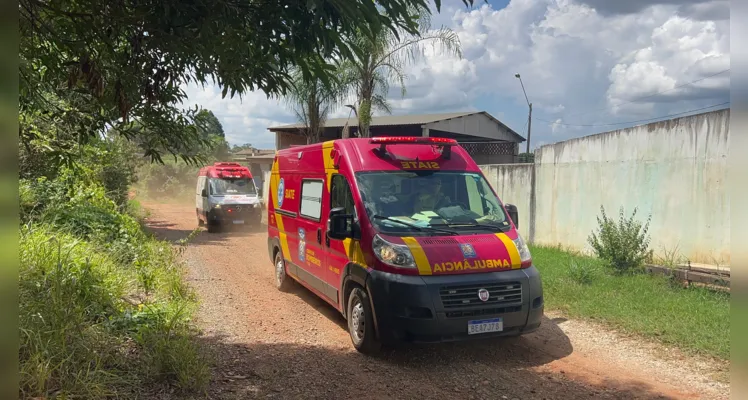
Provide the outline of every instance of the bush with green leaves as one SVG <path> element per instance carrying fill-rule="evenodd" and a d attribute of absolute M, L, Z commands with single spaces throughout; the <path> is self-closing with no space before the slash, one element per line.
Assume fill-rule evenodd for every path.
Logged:
<path fill-rule="evenodd" d="M 125 211 L 138 209 L 131 200 L 126 207 L 119 206 L 107 192 L 96 169 L 61 168 L 56 179 L 43 178 L 21 180 L 19 188 L 22 220 L 20 244 L 20 324 L 21 346 L 19 354 L 21 377 L 21 397 L 79 397 L 86 398 L 121 397 L 142 397 L 145 385 L 152 382 L 168 382 L 185 391 L 199 390 L 207 383 L 208 368 L 192 339 L 190 320 L 197 299 L 183 280 L 184 271 L 171 244 L 153 238 L 144 232 L 138 219 Z"/>
<path fill-rule="evenodd" d="M 635 219 L 637 211 L 636 207 L 630 217 L 625 217 L 623 207 L 620 208 L 618 221 L 608 217 L 605 212 L 604 207 L 601 206 L 601 216 L 597 217 L 598 231 L 590 234 L 587 240 L 598 257 L 606 262 L 617 272 L 633 272 L 639 270 L 647 259 L 651 258 L 653 252 L 649 248 L 650 240 L 648 232 L 651 214 L 644 224 Z"/>

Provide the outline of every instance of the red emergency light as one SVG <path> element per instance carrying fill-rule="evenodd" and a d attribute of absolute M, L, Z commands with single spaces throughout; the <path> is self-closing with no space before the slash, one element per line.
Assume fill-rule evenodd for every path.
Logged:
<path fill-rule="evenodd" d="M 457 141 L 449 138 L 431 137 L 377 137 L 369 139 L 371 144 L 380 144 L 379 152 L 380 156 L 384 156 L 387 152 L 385 147 L 390 144 L 419 144 L 437 146 L 442 148 L 441 154 L 444 159 L 449 159 L 451 155 L 451 147 L 458 145 Z"/>

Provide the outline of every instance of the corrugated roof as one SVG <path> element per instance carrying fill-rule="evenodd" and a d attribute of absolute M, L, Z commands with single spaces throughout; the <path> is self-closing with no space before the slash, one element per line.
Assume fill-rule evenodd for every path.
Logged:
<path fill-rule="evenodd" d="M 483 114 L 504 128 L 520 142 L 527 140 L 515 131 L 485 111 L 472 111 L 470 112 L 456 112 L 450 113 L 390 116 L 379 116 L 373 117 L 370 126 L 423 125 L 455 118 L 471 116 L 477 114 Z M 325 121 L 325 128 L 343 128 L 347 122 L 350 127 L 355 127 L 359 124 L 356 118 L 353 117 L 349 118 L 336 118 Z M 304 127 L 306 125 L 299 123 L 267 128 L 271 131 L 293 131 Z"/>
<path fill-rule="evenodd" d="M 372 117 L 371 126 L 383 126 L 410 125 L 425 124 L 468 115 L 479 113 L 479 111 L 474 111 L 470 112 L 458 112 L 450 113 L 430 114 L 389 116 L 378 116 Z M 349 126 L 358 126 L 357 118 L 353 117 L 349 118 L 338 118 L 330 119 L 325 122 L 325 127 L 334 128 L 343 128 L 347 122 Z M 305 125 L 301 123 L 271 127 L 267 129 L 272 130 L 286 130 L 303 128 Z"/>

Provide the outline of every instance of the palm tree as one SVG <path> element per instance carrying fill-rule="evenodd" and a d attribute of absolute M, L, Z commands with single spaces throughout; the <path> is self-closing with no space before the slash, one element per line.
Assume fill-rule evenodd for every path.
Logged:
<path fill-rule="evenodd" d="M 369 129 L 373 110 L 391 113 L 391 108 L 387 100 L 390 82 L 395 81 L 401 86 L 401 95 L 405 96 L 405 68 L 419 61 L 424 55 L 425 45 L 430 44 L 445 53 L 462 57 L 458 34 L 446 27 L 432 31 L 430 21 L 430 11 L 426 8 L 414 9 L 413 16 L 418 19 L 419 33 L 414 35 L 386 30 L 377 32 L 372 36 L 360 35 L 353 40 L 359 50 L 350 59 L 344 60 L 341 64 L 343 80 L 357 97 L 357 111 L 360 137 L 370 137 Z"/>
<path fill-rule="evenodd" d="M 284 98 L 287 105 L 292 108 L 297 118 L 304 126 L 302 131 L 307 140 L 307 144 L 320 142 L 328 114 L 336 109 L 339 105 L 344 87 L 338 82 L 324 82 L 314 76 L 304 76 L 299 69 L 292 72 L 293 86 Z"/>

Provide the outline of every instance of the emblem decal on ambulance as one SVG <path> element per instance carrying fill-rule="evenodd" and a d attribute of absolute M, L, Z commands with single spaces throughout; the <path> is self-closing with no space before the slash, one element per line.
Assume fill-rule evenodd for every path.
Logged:
<path fill-rule="evenodd" d="M 477 256 L 475 250 L 471 244 L 467 243 L 462 243 L 461 245 L 460 243 L 460 248 L 465 258 L 474 258 Z"/>
<path fill-rule="evenodd" d="M 278 186 L 277 193 L 277 199 L 278 207 L 281 207 L 284 199 L 284 180 L 285 179 L 281 178 Z"/>
<path fill-rule="evenodd" d="M 482 288 L 478 290 L 478 296 L 480 300 L 484 302 L 488 301 L 490 295 L 487 289 L 483 288 Z"/>

